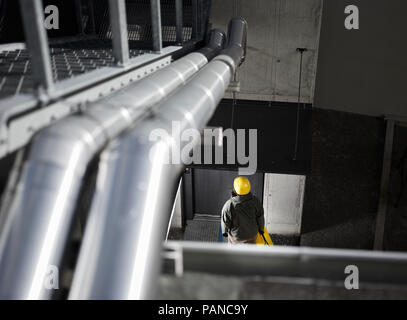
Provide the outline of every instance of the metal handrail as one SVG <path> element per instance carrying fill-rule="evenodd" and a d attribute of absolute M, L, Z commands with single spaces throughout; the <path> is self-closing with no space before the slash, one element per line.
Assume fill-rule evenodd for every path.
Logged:
<path fill-rule="evenodd" d="M 100 171 L 97 182 L 98 186 L 91 207 L 69 297 L 71 299 L 153 299 L 161 264 L 161 244 L 164 239 L 179 182 L 184 166 L 182 162 L 167 162 L 170 156 L 180 157 L 180 152 L 187 144 L 192 149 L 191 141 L 180 141 L 176 137 L 186 130 L 190 129 L 201 130 L 211 118 L 218 104 L 223 97 L 237 67 L 243 59 L 245 38 L 247 25 L 243 19 L 232 19 L 229 30 L 229 39 L 242 38 L 242 45 L 229 40 L 228 47 L 222 53 L 200 71 L 180 90 L 157 106 L 152 114 L 119 139 L 115 141 L 102 153 L 99 165 Z M 154 141 L 150 136 L 154 130 L 163 130 L 172 134 L 165 140 Z M 175 133 L 173 130 L 176 121 Z"/>
<path fill-rule="evenodd" d="M 9 206 L 1 211 L 8 216 L 0 238 L 0 298 L 15 299 L 46 299 L 51 297 L 52 291 L 42 286 L 49 266 L 60 266 L 63 251 L 65 247 L 83 177 L 88 164 L 105 145 L 131 126 L 135 120 L 142 116 L 153 106 L 181 87 L 209 61 L 204 55 L 196 52 L 190 54 L 159 71 L 90 106 L 83 114 L 70 116 L 41 131 L 34 139 L 23 167 L 17 190 Z M 222 46 L 215 47 L 219 52 Z"/>

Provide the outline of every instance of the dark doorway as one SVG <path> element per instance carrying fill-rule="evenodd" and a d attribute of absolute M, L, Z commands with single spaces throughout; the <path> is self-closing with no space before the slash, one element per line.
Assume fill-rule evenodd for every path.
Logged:
<path fill-rule="evenodd" d="M 233 186 L 233 179 L 238 176 L 238 172 L 236 171 L 205 169 L 199 169 L 197 168 L 190 171 L 189 183 L 184 183 L 184 196 L 189 198 L 187 202 L 191 203 L 192 205 L 184 207 L 187 212 L 182 213 L 189 219 L 192 219 L 195 214 L 215 215 L 220 216 L 223 205 L 229 199 Z M 264 173 L 257 173 L 249 177 L 252 188 L 252 193 L 258 197 L 261 202 L 263 202 Z"/>

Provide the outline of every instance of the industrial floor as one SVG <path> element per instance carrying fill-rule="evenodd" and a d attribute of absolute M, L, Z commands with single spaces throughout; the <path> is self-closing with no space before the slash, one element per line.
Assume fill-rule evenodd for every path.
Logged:
<path fill-rule="evenodd" d="M 220 228 L 220 216 L 202 215 L 196 214 L 193 220 L 188 221 L 185 231 L 184 235 L 183 240 L 192 241 L 217 242 L 222 242 L 223 239 Z M 223 241 L 227 242 L 227 238 Z"/>
<path fill-rule="evenodd" d="M 187 225 L 184 232 L 179 228 L 171 228 L 168 236 L 168 240 L 181 240 L 190 241 L 213 242 L 222 242 L 227 243 L 227 238 L 222 236 L 220 228 L 220 217 L 217 215 L 213 215 L 195 214 L 194 219 L 187 221 Z M 299 246 L 300 241 L 300 237 L 294 236 L 286 236 L 273 234 L 269 234 L 274 244 L 278 245 Z"/>

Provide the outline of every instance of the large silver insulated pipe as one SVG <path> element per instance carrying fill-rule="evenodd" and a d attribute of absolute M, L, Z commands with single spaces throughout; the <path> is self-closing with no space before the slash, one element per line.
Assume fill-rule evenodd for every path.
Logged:
<path fill-rule="evenodd" d="M 160 271 L 162 246 L 179 182 L 184 166 L 180 160 L 180 150 L 184 150 L 186 156 L 194 145 L 190 142 L 177 139 L 189 129 L 201 130 L 210 119 L 223 96 L 237 67 L 244 57 L 244 45 L 246 38 L 246 22 L 241 19 L 232 19 L 229 30 L 229 39 L 242 39 L 242 43 L 229 42 L 228 48 L 193 77 L 188 84 L 160 104 L 153 114 L 149 118 L 142 121 L 105 149 L 101 156 L 96 190 L 89 215 L 69 297 L 71 299 L 148 299 L 154 297 L 156 283 Z M 197 134 L 194 144 L 201 137 Z"/>
<path fill-rule="evenodd" d="M 46 299 L 52 297 L 52 286 L 45 284 L 48 277 L 59 267 L 70 229 L 82 181 L 88 164 L 103 147 L 127 128 L 148 109 L 178 89 L 207 63 L 208 59 L 204 54 L 195 52 L 183 57 L 167 67 L 105 99 L 92 105 L 81 115 L 73 115 L 41 131 L 34 139 L 23 167 L 14 196 L 7 206 L 2 208 L 2 214 L 7 215 L 0 236 L 0 299 Z M 215 31 L 210 48 L 218 53 L 223 48 L 225 36 Z"/>

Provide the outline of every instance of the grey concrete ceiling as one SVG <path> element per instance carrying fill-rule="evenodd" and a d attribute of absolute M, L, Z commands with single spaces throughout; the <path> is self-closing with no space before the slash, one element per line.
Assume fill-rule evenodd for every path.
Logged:
<path fill-rule="evenodd" d="M 226 30 L 229 19 L 234 16 L 240 16 L 246 19 L 249 25 L 247 59 L 244 65 L 239 69 L 238 76 L 241 86 L 241 92 L 236 95 L 238 99 L 297 102 L 298 98 L 300 54 L 295 50 L 300 47 L 309 49 L 304 54 L 302 77 L 301 96 L 303 102 L 312 102 L 315 80 L 322 9 L 322 0 L 212 0 L 212 9 L 211 20 L 213 26 Z"/>

